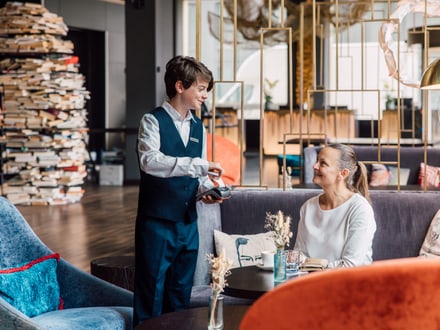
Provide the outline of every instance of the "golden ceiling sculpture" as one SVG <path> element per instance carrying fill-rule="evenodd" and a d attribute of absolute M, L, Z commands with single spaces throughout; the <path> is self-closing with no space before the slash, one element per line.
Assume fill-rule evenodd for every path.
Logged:
<path fill-rule="evenodd" d="M 390 16 L 390 20 L 382 24 L 379 34 L 379 44 L 383 52 L 385 60 L 390 76 L 407 86 L 418 88 L 420 87 L 420 81 L 411 77 L 409 77 L 403 72 L 399 73 L 399 69 L 397 66 L 395 56 L 392 48 L 394 43 L 393 40 L 393 36 L 398 30 L 398 24 L 400 24 L 408 14 L 417 13 L 431 17 L 436 17 L 440 16 L 440 2 L 437 0 L 414 0 L 410 1 L 406 0 L 402 0 L 398 2 L 394 11 Z"/>
<path fill-rule="evenodd" d="M 292 27 L 292 41 L 298 41 L 301 36 L 300 26 L 301 12 L 301 6 L 304 6 L 304 26 L 310 27 L 313 26 L 313 2 L 309 0 L 305 1 L 294 1 L 288 0 L 284 1 L 284 8 L 287 16 L 284 20 L 278 16 L 278 11 L 282 4 L 281 0 L 273 0 L 271 7 L 271 17 L 269 17 L 269 0 L 237 0 L 237 29 L 240 33 L 237 43 L 252 42 L 259 42 L 260 38 L 260 28 L 265 27 L 269 27 L 269 18 L 272 27 Z M 359 21 L 362 16 L 371 9 L 371 2 L 363 1 L 341 1 L 338 5 L 337 13 L 335 2 L 317 1 L 319 9 L 319 23 L 330 23 L 334 25 L 338 25 L 340 31 Z M 224 31 L 223 42 L 228 43 L 233 43 L 233 30 L 234 0 L 223 0 L 224 7 L 230 17 L 223 17 Z M 286 42 L 286 35 L 285 31 L 270 30 L 265 32 L 264 40 L 266 45 L 275 45 L 281 42 Z M 220 41 L 220 22 L 221 18 L 217 13 L 209 12 L 208 18 L 211 34 Z M 312 35 L 313 29 L 309 28 L 304 31 L 303 37 L 306 38 Z M 317 36 L 324 37 L 320 35 L 318 29 Z"/>

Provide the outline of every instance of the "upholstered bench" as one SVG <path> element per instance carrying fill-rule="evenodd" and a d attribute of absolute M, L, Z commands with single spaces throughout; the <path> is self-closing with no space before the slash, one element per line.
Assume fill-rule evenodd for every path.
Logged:
<path fill-rule="evenodd" d="M 408 186 L 404 189 L 421 190 L 419 183 L 419 177 L 421 168 L 420 164 L 424 162 L 424 147 L 400 147 L 400 154 L 401 180 L 403 179 L 403 173 L 406 173 L 407 182 L 402 182 L 401 186 Z M 322 147 L 305 147 L 303 156 L 304 162 L 303 175 L 304 173 L 304 183 L 308 184 L 312 183 L 313 175 L 313 166 L 316 161 L 317 155 Z M 352 146 L 357 156 L 358 160 L 366 162 L 374 162 L 378 160 L 378 146 Z M 427 150 L 427 165 L 436 169 L 440 168 L 440 148 L 430 147 Z M 381 161 L 386 162 L 397 162 L 398 148 L 393 147 L 381 146 Z M 397 164 L 390 167 L 396 168 Z M 428 178 L 432 177 L 428 174 Z M 430 173 L 429 168 L 428 173 Z"/>

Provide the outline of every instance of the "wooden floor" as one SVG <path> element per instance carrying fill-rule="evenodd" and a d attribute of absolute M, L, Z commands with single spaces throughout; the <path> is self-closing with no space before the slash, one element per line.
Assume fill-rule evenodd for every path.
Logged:
<path fill-rule="evenodd" d="M 37 235 L 48 247 L 76 266 L 86 271 L 90 271 L 90 261 L 96 258 L 112 255 L 134 255 L 134 227 L 137 208 L 138 186 L 112 187 L 108 186 L 88 185 L 84 196 L 80 203 L 65 205 L 43 206 L 17 206 Z"/>
<path fill-rule="evenodd" d="M 37 235 L 51 250 L 59 253 L 65 259 L 74 265 L 88 272 L 90 271 L 90 261 L 96 258 L 113 255 L 134 255 L 134 230 L 137 208 L 138 186 L 101 186 L 94 184 L 89 184 L 84 187 L 86 192 L 80 203 L 65 205 L 43 206 L 17 206 Z M 259 181 L 258 158 L 247 157 L 243 185 L 256 185 Z M 264 166 L 265 170 L 266 184 L 270 187 L 277 187 L 278 176 L 276 159 L 267 159 Z"/>

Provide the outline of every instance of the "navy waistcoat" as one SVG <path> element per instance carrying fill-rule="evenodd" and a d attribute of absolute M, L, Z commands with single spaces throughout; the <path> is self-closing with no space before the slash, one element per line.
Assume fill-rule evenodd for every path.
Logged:
<path fill-rule="evenodd" d="M 139 193 L 139 200 L 138 215 L 143 216 L 160 218 L 172 221 L 182 221 L 191 222 L 197 220 L 196 205 L 196 201 L 195 197 L 199 184 L 198 178 L 193 178 L 186 176 L 163 178 L 153 176 L 141 170 L 141 179 Z M 151 112 L 158 121 L 159 125 L 160 139 L 160 151 L 166 155 L 176 157 L 201 157 L 202 153 L 203 133 L 203 128 L 201 120 L 194 116 L 194 121 L 191 120 L 190 137 L 186 148 L 178 132 L 172 119 L 162 107 L 158 107 Z"/>

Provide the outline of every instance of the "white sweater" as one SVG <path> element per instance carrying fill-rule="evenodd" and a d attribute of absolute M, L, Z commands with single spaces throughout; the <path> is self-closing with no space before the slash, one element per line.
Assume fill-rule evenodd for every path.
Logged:
<path fill-rule="evenodd" d="M 367 200 L 360 194 L 354 194 L 352 197 L 342 204 L 335 208 L 330 210 L 321 210 L 319 203 L 319 196 L 315 196 L 304 203 L 300 210 L 300 219 L 298 228 L 298 232 L 295 244 L 295 249 L 302 251 L 306 256 L 314 258 L 324 258 L 329 260 L 329 268 L 342 267 L 350 267 L 364 265 L 372 263 L 372 243 L 376 227 L 373 209 Z"/>

